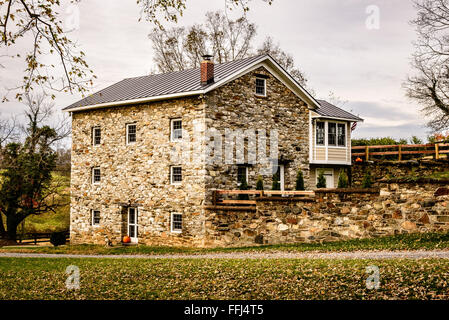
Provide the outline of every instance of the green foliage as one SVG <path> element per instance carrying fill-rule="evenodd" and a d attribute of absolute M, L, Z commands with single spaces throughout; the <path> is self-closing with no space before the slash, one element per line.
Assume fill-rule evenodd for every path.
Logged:
<path fill-rule="evenodd" d="M 258 176 L 257 182 L 256 185 L 256 190 L 264 190 L 264 185 L 262 176 Z"/>
<path fill-rule="evenodd" d="M 371 172 L 368 169 L 365 173 L 365 174 L 362 181 L 362 188 L 371 188 L 373 183 L 372 180 Z"/>
<path fill-rule="evenodd" d="M 318 180 L 316 187 L 317 185 L 317 188 L 326 188 L 326 180 L 324 176 L 324 170 L 320 170 L 319 173 L 317 181 Z"/>
<path fill-rule="evenodd" d="M 56 247 L 60 245 L 64 245 L 66 242 L 66 236 L 65 232 L 55 232 L 51 234 L 50 239 L 50 243 L 54 245 Z"/>
<path fill-rule="evenodd" d="M 423 141 L 419 138 L 416 136 L 412 136 L 410 139 L 410 144 L 423 144 Z"/>
<path fill-rule="evenodd" d="M 348 188 L 349 184 L 349 180 L 347 175 L 344 169 L 342 169 L 339 174 L 338 181 L 338 188 Z"/>
<path fill-rule="evenodd" d="M 245 191 L 243 190 L 248 190 L 248 185 L 246 179 L 242 176 L 241 180 L 240 181 L 239 190 Z M 239 194 L 238 199 L 241 200 L 249 200 L 249 196 L 246 194 Z"/>
<path fill-rule="evenodd" d="M 352 139 L 352 146 L 362 146 L 381 145 L 392 145 L 407 144 L 407 139 L 403 139 L 395 140 L 394 138 L 388 137 L 380 137 L 376 138 L 372 138 L 368 139 L 364 138 L 360 139 Z"/>
<path fill-rule="evenodd" d="M 297 175 L 296 179 L 296 183 L 295 190 L 297 191 L 301 191 L 305 190 L 303 174 L 301 169 L 299 169 Z"/>

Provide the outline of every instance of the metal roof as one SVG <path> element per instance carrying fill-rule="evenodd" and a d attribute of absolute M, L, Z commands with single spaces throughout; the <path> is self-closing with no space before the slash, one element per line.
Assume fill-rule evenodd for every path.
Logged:
<path fill-rule="evenodd" d="M 215 82 L 207 85 L 202 85 L 200 80 L 201 76 L 200 68 L 168 73 L 137 77 L 131 78 L 127 78 L 66 107 L 63 110 L 108 103 L 154 97 L 198 91 L 199 90 L 204 90 L 221 80 L 252 64 L 266 55 L 259 55 L 248 58 L 214 65 L 214 76 Z"/>
<path fill-rule="evenodd" d="M 316 100 L 319 102 L 320 106 L 317 110 L 313 110 L 321 116 L 326 117 L 344 119 L 358 121 L 363 121 L 363 119 L 348 112 L 324 100 Z"/>

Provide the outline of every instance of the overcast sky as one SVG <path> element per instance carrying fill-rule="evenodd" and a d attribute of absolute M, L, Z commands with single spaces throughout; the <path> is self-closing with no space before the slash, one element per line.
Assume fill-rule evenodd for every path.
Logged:
<path fill-rule="evenodd" d="M 402 83 L 412 71 L 410 65 L 410 59 L 416 34 L 409 22 L 416 14 L 411 2 L 406 0 L 316 0 L 312 1 L 274 0 L 272 7 L 259 0 L 253 0 L 248 18 L 258 26 L 256 44 L 260 44 L 266 36 L 270 36 L 281 45 L 282 49 L 292 55 L 300 69 L 305 72 L 317 98 L 326 99 L 331 91 L 347 103 L 342 107 L 366 119 L 354 132 L 355 137 L 391 136 L 397 138 L 413 136 L 426 137 L 425 120 L 419 112 L 420 106 L 406 98 Z M 88 0 L 78 5 L 79 15 L 79 28 L 70 35 L 87 55 L 87 61 L 98 77 L 94 92 L 127 77 L 144 75 L 155 68 L 152 51 L 148 35 L 153 26 L 145 22 L 138 22 L 140 11 L 135 1 L 111 0 Z M 202 21 L 205 13 L 212 10 L 224 9 L 224 0 L 187 0 L 187 10 L 178 25 L 189 25 Z M 0 84 L 3 89 L 19 84 L 24 66 L 17 60 L 6 64 L 7 69 L 0 69 Z M 6 118 L 24 111 L 20 103 L 11 102 L 0 104 L 1 117 Z M 57 94 L 56 105 L 60 109 L 80 99 L 79 95 Z M 372 11 L 367 13 L 368 6 L 376 6 L 380 12 L 379 29 L 367 28 L 367 19 L 371 23 Z M 73 7 L 65 7 L 64 18 L 68 21 L 73 21 Z"/>

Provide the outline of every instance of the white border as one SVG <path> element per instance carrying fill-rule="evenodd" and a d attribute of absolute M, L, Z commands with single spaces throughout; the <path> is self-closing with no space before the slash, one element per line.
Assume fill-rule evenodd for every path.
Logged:
<path fill-rule="evenodd" d="M 175 233 L 179 234 L 183 232 L 184 217 L 183 217 L 182 213 L 172 212 L 170 218 L 170 231 L 171 233 Z M 181 220 L 182 218 L 181 225 L 181 230 L 176 229 L 173 229 L 174 225 L 173 215 L 181 215 Z"/>
<path fill-rule="evenodd" d="M 182 166 L 178 165 L 174 165 L 176 166 L 170 166 L 170 184 L 173 185 L 181 185 L 182 183 L 183 177 L 183 173 Z M 181 174 L 182 180 L 178 182 L 177 180 L 177 182 L 173 181 L 173 168 L 181 168 Z"/>

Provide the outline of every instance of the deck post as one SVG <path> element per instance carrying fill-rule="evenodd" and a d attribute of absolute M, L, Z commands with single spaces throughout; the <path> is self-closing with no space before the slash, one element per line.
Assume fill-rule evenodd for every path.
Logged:
<path fill-rule="evenodd" d="M 366 162 L 370 161 L 369 160 L 369 146 L 366 146 Z"/>
<path fill-rule="evenodd" d="M 437 143 L 435 143 L 435 159 L 438 160 L 439 158 L 439 144 Z"/>
<path fill-rule="evenodd" d="M 398 148 L 398 161 L 402 161 L 402 145 L 399 145 Z"/>

